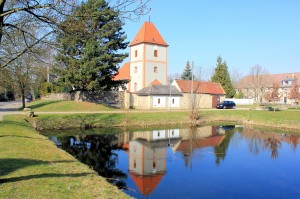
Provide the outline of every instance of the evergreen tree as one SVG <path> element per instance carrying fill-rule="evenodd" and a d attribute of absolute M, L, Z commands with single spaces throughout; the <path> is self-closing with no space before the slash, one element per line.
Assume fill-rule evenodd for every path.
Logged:
<path fill-rule="evenodd" d="M 65 31 L 59 33 L 57 38 L 60 50 L 55 59 L 61 64 L 58 71 L 59 81 L 61 85 L 68 86 L 75 90 L 110 90 L 118 87 L 127 82 L 124 81 L 113 81 L 112 79 L 116 74 L 119 68 L 118 66 L 129 54 L 120 53 L 119 50 L 126 49 L 128 42 L 125 42 L 126 37 L 122 29 L 122 23 L 119 18 L 119 13 L 108 6 L 107 2 L 103 0 L 89 0 L 84 2 L 74 10 L 73 15 L 68 17 L 61 25 Z"/>
<path fill-rule="evenodd" d="M 186 80 L 192 80 L 192 71 L 189 61 L 187 61 L 186 68 L 184 70 L 182 76 L 181 74 L 181 79 Z"/>
<path fill-rule="evenodd" d="M 219 56 L 217 59 L 217 63 L 214 74 L 213 73 L 212 79 L 211 77 L 212 82 L 220 83 L 226 93 L 226 97 L 228 98 L 232 98 L 235 94 L 235 92 L 236 92 L 234 87 L 232 84 L 228 70 L 228 69 L 227 65 L 225 61 L 223 62 L 221 57 Z"/>

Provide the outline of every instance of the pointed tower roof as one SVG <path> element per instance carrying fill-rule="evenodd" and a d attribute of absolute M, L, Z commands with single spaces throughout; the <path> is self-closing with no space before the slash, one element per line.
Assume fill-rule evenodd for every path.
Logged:
<path fill-rule="evenodd" d="M 153 23 L 149 22 L 145 22 L 129 46 L 133 46 L 142 43 L 148 43 L 155 44 L 159 45 L 168 46 L 168 45 L 158 31 Z"/>

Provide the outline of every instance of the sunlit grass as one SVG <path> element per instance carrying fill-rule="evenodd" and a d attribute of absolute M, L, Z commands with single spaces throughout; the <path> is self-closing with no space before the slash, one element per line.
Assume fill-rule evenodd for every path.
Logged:
<path fill-rule="evenodd" d="M 0 198 L 126 198 L 127 196 L 115 187 L 110 184 L 103 178 L 99 176 L 87 166 L 79 162 L 70 155 L 59 149 L 50 141 L 45 137 L 41 135 L 25 122 L 22 116 L 6 116 L 0 124 Z"/>
<path fill-rule="evenodd" d="M 37 100 L 28 104 L 28 108 L 30 108 L 34 110 L 34 111 L 47 112 L 66 112 L 85 111 L 103 111 L 116 110 L 100 104 L 93 103 L 87 102 L 69 101 L 57 100 Z"/>

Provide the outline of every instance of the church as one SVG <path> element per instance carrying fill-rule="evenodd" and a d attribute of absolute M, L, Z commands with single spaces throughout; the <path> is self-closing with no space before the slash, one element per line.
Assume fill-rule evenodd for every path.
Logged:
<path fill-rule="evenodd" d="M 212 108 L 220 101 L 220 97 L 224 98 L 225 93 L 220 84 L 209 82 L 201 82 L 186 80 L 174 80 L 172 83 L 168 81 L 168 45 L 155 26 L 153 22 L 144 22 L 137 34 L 129 45 L 130 49 L 130 53 L 129 54 L 130 60 L 121 67 L 113 80 L 129 80 L 126 86 L 125 97 L 125 108 L 133 107 L 139 109 L 172 109 L 188 109 L 190 105 L 190 95 L 192 89 L 199 99 L 199 108 Z M 199 85 L 196 87 L 192 86 L 195 84 Z"/>
<path fill-rule="evenodd" d="M 168 85 L 168 45 L 163 38 L 153 23 L 149 22 L 145 22 L 138 32 L 137 34 L 130 44 L 130 61 L 124 64 L 120 69 L 118 75 L 113 79 L 118 80 L 130 80 L 126 87 L 129 92 L 136 92 L 141 89 L 152 84 L 156 84 Z"/>

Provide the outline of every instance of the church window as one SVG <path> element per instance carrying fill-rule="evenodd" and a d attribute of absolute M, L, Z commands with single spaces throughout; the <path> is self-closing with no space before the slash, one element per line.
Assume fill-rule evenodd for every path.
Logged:
<path fill-rule="evenodd" d="M 158 98 L 158 104 L 160 104 L 160 98 Z"/>
<path fill-rule="evenodd" d="M 175 102 L 175 99 L 172 99 L 172 104 L 176 103 Z"/>
<path fill-rule="evenodd" d="M 133 167 L 136 168 L 136 160 L 134 160 L 134 164 Z"/>
<path fill-rule="evenodd" d="M 156 65 L 154 68 L 154 73 L 158 73 L 158 67 Z"/>
<path fill-rule="evenodd" d="M 153 168 L 156 168 L 156 163 L 157 162 L 153 161 Z"/>
<path fill-rule="evenodd" d="M 154 57 L 158 57 L 158 50 L 154 50 Z"/>
<path fill-rule="evenodd" d="M 138 55 L 138 51 L 136 49 L 135 51 L 135 57 L 139 56 Z"/>
<path fill-rule="evenodd" d="M 134 67 L 134 73 L 137 73 L 137 67 Z"/>

